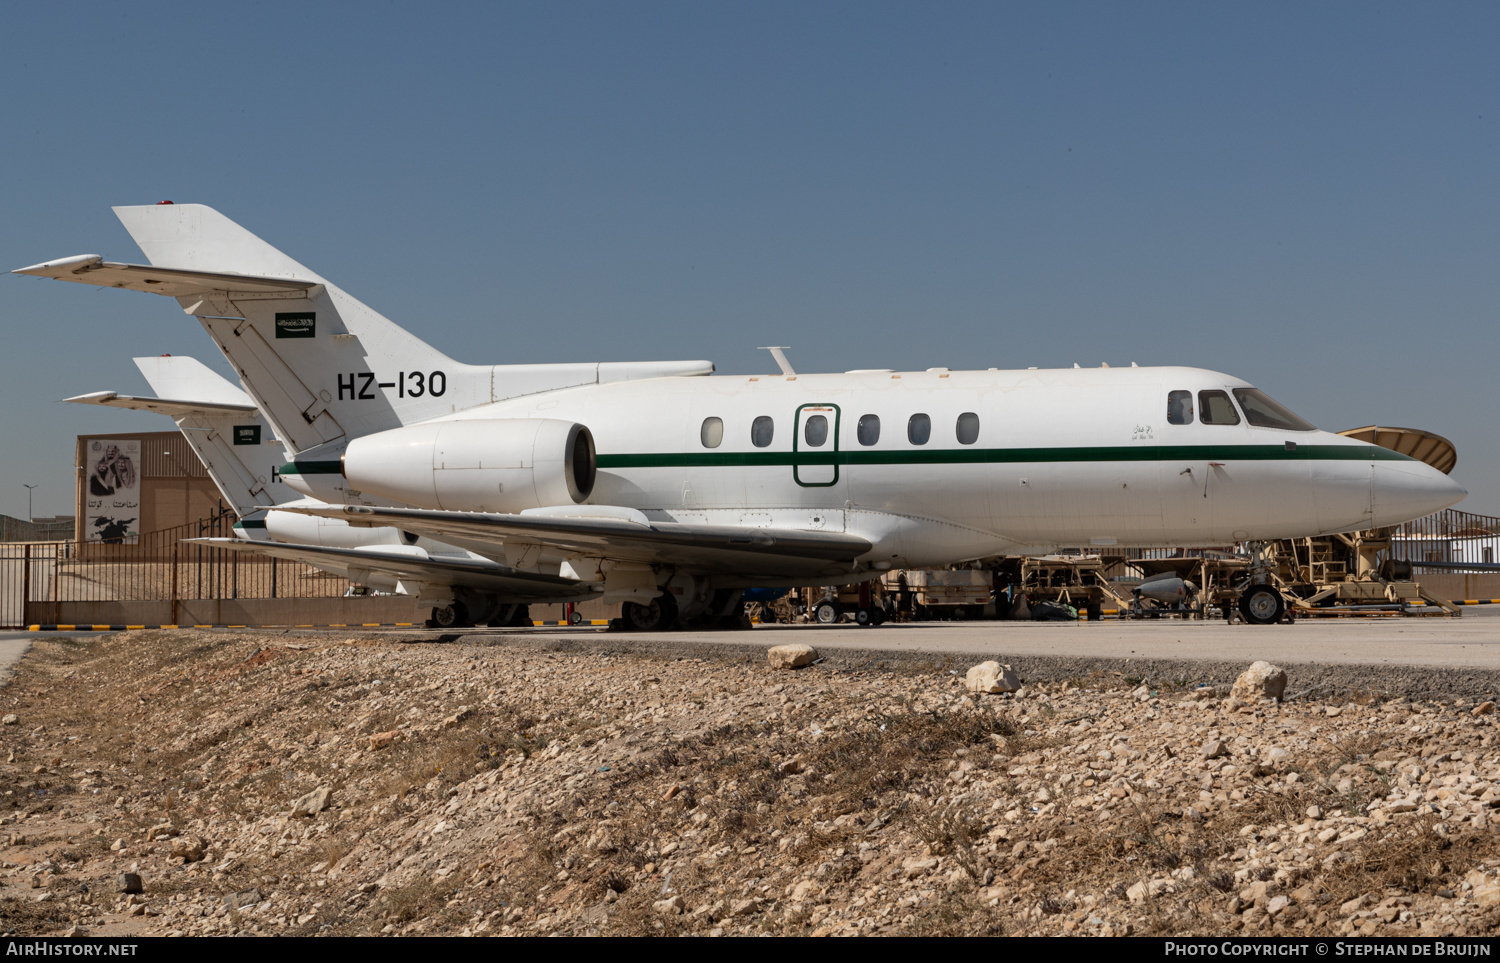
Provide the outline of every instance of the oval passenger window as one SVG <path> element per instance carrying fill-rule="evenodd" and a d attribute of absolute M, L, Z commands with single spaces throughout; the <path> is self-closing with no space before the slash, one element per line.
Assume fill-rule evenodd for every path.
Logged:
<path fill-rule="evenodd" d="M 716 448 L 721 444 L 723 437 L 723 420 L 718 417 L 708 417 L 703 421 L 700 434 L 701 444 L 706 448 Z"/>
<path fill-rule="evenodd" d="M 752 443 L 755 447 L 764 448 L 771 444 L 774 433 L 774 422 L 770 416 L 757 416 L 752 423 L 751 436 Z"/>
<path fill-rule="evenodd" d="M 860 417 L 857 427 L 857 440 L 863 446 L 872 446 L 878 442 L 880 435 L 880 418 L 873 414 L 867 414 Z"/>
<path fill-rule="evenodd" d="M 822 415 L 812 415 L 806 419 L 804 426 L 804 440 L 808 447 L 819 447 L 825 444 L 828 434 L 828 425 L 826 417 Z"/>
<path fill-rule="evenodd" d="M 965 445 L 971 445 L 976 442 L 979 434 L 980 423 L 978 413 L 966 412 L 959 415 L 956 424 L 956 435 L 959 443 Z"/>
<path fill-rule="evenodd" d="M 912 415 L 908 424 L 908 439 L 912 445 L 924 445 L 929 441 L 931 433 L 931 419 L 925 412 Z"/>

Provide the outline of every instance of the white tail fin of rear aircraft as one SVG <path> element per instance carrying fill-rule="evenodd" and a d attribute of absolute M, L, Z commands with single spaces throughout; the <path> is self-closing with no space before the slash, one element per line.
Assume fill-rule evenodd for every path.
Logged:
<path fill-rule="evenodd" d="M 256 408 L 250 396 L 192 357 L 159 356 L 133 359 L 157 396 L 144 397 L 101 391 L 66 399 L 71 402 L 159 412 L 172 418 L 209 473 L 224 498 L 240 518 L 302 497 L 279 480 L 278 468 L 286 459 L 284 449 Z"/>
<path fill-rule="evenodd" d="M 586 384 L 711 373 L 714 365 L 706 361 L 597 363 L 483 366 L 458 363 L 211 208 L 195 204 L 116 207 L 115 212 L 150 261 L 150 266 L 109 262 L 92 255 L 32 266 L 25 273 L 175 296 L 187 313 L 196 316 L 239 374 L 292 456 L 320 448 L 332 458 L 353 438 L 443 416 L 506 398 Z"/>

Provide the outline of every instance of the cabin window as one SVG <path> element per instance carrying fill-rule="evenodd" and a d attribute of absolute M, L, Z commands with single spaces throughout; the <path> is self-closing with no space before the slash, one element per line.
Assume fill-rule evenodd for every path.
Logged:
<path fill-rule="evenodd" d="M 723 438 L 723 420 L 718 417 L 708 417 L 703 421 L 700 433 L 701 444 L 706 448 L 718 448 Z"/>
<path fill-rule="evenodd" d="M 879 415 L 867 414 L 859 418 L 857 428 L 857 441 L 863 446 L 873 446 L 879 441 L 881 427 Z"/>
<path fill-rule="evenodd" d="M 751 436 L 752 443 L 755 447 L 764 448 L 771 444 L 774 433 L 774 422 L 770 416 L 758 416 L 752 421 Z"/>
<path fill-rule="evenodd" d="M 1236 388 L 1232 390 L 1245 412 L 1247 420 L 1251 426 L 1297 431 L 1314 431 L 1315 427 L 1256 388 Z"/>
<path fill-rule="evenodd" d="M 1240 417 L 1227 393 L 1222 390 L 1206 390 L 1198 392 L 1202 423 L 1212 425 L 1234 425 L 1240 423 Z"/>
<path fill-rule="evenodd" d="M 1167 412 L 1168 422 L 1175 425 L 1184 425 L 1193 423 L 1193 409 L 1192 392 L 1185 390 L 1173 390 L 1168 393 L 1168 408 Z"/>
<path fill-rule="evenodd" d="M 980 423 L 978 413 L 966 412 L 959 415 L 956 424 L 956 434 L 958 442 L 963 445 L 972 445 L 978 440 Z"/>
<path fill-rule="evenodd" d="M 804 441 L 808 447 L 821 447 L 826 443 L 828 435 L 828 423 L 826 417 L 822 415 L 813 415 L 806 418 L 804 425 Z"/>
<path fill-rule="evenodd" d="M 908 441 L 914 445 L 924 445 L 929 441 L 931 434 L 931 419 L 926 413 L 919 413 L 911 416 L 908 423 Z"/>

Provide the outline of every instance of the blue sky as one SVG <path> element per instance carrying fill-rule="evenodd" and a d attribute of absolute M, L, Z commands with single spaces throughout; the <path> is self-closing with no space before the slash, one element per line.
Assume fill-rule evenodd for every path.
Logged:
<path fill-rule="evenodd" d="M 0 265 L 10 268 L 77 253 L 141 259 L 108 207 L 167 199 L 210 204 L 460 360 L 480 362 L 710 358 L 728 373 L 771 370 L 761 344 L 787 344 L 798 370 L 1189 363 L 1246 377 L 1325 429 L 1380 423 L 1428 428 L 1455 441 L 1469 510 L 1500 515 L 1500 453 L 1489 394 L 1500 340 L 1500 63 L 1492 54 L 1500 13 L 1495 4 L 863 4 L 98 4 L 68 12 L 13 3 L 0 8 L 0 110 L 5 177 L 0 184 Z M 74 434 L 170 428 L 160 417 L 57 404 L 59 398 L 98 389 L 145 392 L 131 355 L 191 354 L 226 370 L 205 334 L 168 299 L 0 275 L 0 321 L 7 334 L 0 511 L 25 517 L 27 483 L 36 483 L 36 514 L 72 513 Z"/>

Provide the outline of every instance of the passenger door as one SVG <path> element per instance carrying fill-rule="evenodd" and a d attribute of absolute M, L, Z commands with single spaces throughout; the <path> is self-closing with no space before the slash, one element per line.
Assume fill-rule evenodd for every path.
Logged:
<path fill-rule="evenodd" d="M 804 487 L 832 487 L 839 482 L 838 445 L 840 422 L 840 406 L 828 403 L 800 405 L 796 412 L 793 446 L 793 475 L 797 484 Z"/>

